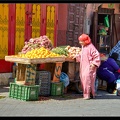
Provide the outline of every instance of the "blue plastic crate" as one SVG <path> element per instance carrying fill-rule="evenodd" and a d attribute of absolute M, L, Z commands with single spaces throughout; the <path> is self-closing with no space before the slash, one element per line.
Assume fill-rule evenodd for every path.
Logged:
<path fill-rule="evenodd" d="M 44 96 L 49 96 L 50 95 L 50 91 L 51 79 L 51 72 L 47 71 L 42 71 L 44 70 L 41 71 L 37 71 L 36 74 L 36 83 L 35 81 L 36 85 L 39 85 L 40 86 L 39 95 Z"/>

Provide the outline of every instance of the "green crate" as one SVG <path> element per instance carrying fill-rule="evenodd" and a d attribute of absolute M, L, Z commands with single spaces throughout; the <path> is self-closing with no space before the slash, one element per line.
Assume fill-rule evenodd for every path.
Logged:
<path fill-rule="evenodd" d="M 30 86 L 24 85 L 19 85 L 15 83 L 10 82 L 12 83 L 10 83 L 9 96 L 10 98 L 14 98 L 22 100 L 29 101 L 38 100 L 39 94 L 39 87 L 41 86 L 37 85 L 30 85 L 32 86 L 28 85 Z"/>
<path fill-rule="evenodd" d="M 64 87 L 63 82 L 51 82 L 51 95 L 55 96 L 60 95 L 64 94 L 63 93 Z"/>

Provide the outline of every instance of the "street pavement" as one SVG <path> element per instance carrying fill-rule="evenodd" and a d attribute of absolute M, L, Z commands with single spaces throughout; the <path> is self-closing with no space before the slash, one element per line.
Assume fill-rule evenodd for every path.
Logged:
<path fill-rule="evenodd" d="M 114 117 L 120 116 L 120 96 L 118 96 L 115 94 L 110 94 L 105 91 L 99 90 L 98 91 L 98 96 L 94 99 L 87 100 L 83 100 L 82 96 L 81 95 L 74 92 L 69 92 L 65 94 L 62 96 L 55 96 L 43 97 L 39 97 L 39 100 L 35 101 L 26 101 L 15 99 L 9 97 L 9 86 L 2 86 L 4 87 L 0 87 L 0 97 L 4 96 L 4 98 L 1 98 L 0 101 L 0 116 L 3 117 L 10 117 L 8 116 L 15 117 L 23 117 L 23 116 L 27 117 L 31 116 L 38 117 L 69 117 L 71 116 L 76 117 L 80 116 L 84 117 L 89 116 L 87 117 L 100 116 L 104 117 L 116 116 Z"/>

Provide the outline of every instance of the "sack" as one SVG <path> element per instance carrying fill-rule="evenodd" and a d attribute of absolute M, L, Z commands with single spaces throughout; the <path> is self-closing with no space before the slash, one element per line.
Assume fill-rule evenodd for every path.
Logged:
<path fill-rule="evenodd" d="M 69 84 L 69 78 L 67 74 L 63 72 L 61 72 L 60 79 L 61 83 L 62 81 L 63 83 L 66 88 Z"/>

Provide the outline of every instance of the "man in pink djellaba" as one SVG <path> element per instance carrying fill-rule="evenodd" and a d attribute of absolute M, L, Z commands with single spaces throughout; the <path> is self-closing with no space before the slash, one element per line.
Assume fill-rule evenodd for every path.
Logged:
<path fill-rule="evenodd" d="M 100 66 L 101 62 L 100 57 L 100 53 L 98 51 L 92 43 L 90 37 L 86 34 L 81 34 L 83 35 L 79 36 L 78 41 L 79 39 L 79 43 L 81 46 L 81 52 L 77 55 L 74 56 L 75 59 L 76 57 L 76 61 L 79 62 L 80 62 L 80 69 L 79 73 L 81 81 L 81 85 L 83 92 L 83 99 L 88 100 L 91 98 L 91 94 L 93 99 L 94 98 L 95 98 L 96 93 L 95 92 L 95 87 L 96 71 L 99 66 Z"/>

